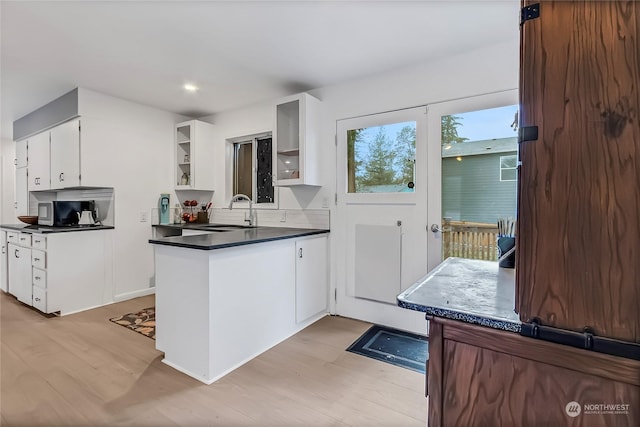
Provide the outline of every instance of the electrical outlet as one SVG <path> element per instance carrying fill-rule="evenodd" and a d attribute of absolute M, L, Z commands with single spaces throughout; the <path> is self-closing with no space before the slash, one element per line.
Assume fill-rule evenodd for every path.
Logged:
<path fill-rule="evenodd" d="M 282 211 L 280 214 L 280 222 L 286 222 L 286 211 Z"/>
<path fill-rule="evenodd" d="M 323 197 L 322 202 L 322 208 L 329 208 L 329 197 Z"/>
<path fill-rule="evenodd" d="M 146 211 L 140 211 L 139 219 L 140 217 L 140 222 L 147 222 L 148 220 L 148 212 Z"/>

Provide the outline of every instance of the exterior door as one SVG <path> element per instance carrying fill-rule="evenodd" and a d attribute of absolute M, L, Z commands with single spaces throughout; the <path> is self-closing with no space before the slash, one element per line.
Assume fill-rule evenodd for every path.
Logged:
<path fill-rule="evenodd" d="M 465 98 L 428 105 L 428 143 L 429 194 L 428 205 L 429 231 L 428 240 L 430 249 L 428 263 L 430 270 L 447 257 L 456 257 L 497 261 L 498 219 L 510 224 L 515 222 L 517 198 L 516 172 L 517 138 L 515 115 L 518 109 L 517 103 L 518 91 L 514 89 L 501 92 Z M 513 230 L 501 233 L 513 235 Z"/>
<path fill-rule="evenodd" d="M 335 310 L 337 314 L 421 333 L 425 331 L 424 314 L 397 307 L 396 296 L 427 273 L 427 231 L 426 210 L 428 193 L 426 159 L 426 107 L 421 107 L 337 121 L 337 211 L 333 229 L 336 272 L 336 301 Z"/>

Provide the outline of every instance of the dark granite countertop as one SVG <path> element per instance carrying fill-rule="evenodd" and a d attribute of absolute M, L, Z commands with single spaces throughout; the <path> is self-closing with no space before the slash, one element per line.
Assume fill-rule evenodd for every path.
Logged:
<path fill-rule="evenodd" d="M 101 230 L 105 230 L 114 229 L 114 226 L 98 225 L 80 225 L 57 227 L 38 225 L 16 224 L 1 224 L 0 228 L 7 230 L 36 234 L 46 234 L 66 232 Z"/>
<path fill-rule="evenodd" d="M 271 241 L 294 238 L 312 235 L 328 233 L 330 231 L 323 229 L 309 229 L 274 227 L 246 227 L 230 226 L 227 228 L 222 227 L 223 231 L 216 231 L 206 224 L 200 224 L 200 226 L 190 224 L 185 227 L 184 225 L 160 225 L 164 227 L 176 227 L 196 229 L 201 229 L 209 231 L 214 231 L 212 233 L 188 236 L 178 236 L 150 239 L 148 243 L 163 245 L 175 246 L 192 249 L 207 250 L 212 250 Z"/>
<path fill-rule="evenodd" d="M 400 307 L 423 312 L 429 315 L 462 321 L 508 331 L 519 332 L 521 323 L 514 310 L 515 294 L 515 269 L 499 268 L 497 262 L 456 258 L 447 259 L 431 272 L 398 296 L 397 301 Z"/>

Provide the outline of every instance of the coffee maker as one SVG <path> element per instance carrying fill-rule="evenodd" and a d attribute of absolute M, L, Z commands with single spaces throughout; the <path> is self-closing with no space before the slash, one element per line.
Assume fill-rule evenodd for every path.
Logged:
<path fill-rule="evenodd" d="M 170 218 L 170 195 L 166 193 L 162 193 L 160 197 L 158 202 L 159 220 L 159 224 L 169 224 Z"/>

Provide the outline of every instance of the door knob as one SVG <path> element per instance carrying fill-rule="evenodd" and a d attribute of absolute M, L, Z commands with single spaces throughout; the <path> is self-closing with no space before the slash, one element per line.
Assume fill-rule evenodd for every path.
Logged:
<path fill-rule="evenodd" d="M 434 223 L 434 224 L 431 225 L 430 230 L 435 233 L 436 232 L 442 232 L 442 230 L 439 225 Z"/>

